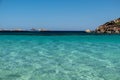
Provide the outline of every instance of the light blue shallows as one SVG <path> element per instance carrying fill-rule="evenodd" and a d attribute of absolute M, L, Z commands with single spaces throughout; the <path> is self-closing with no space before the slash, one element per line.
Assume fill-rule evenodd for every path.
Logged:
<path fill-rule="evenodd" d="M 9 36 L 5 35 L 0 35 L 0 80 L 120 80 L 120 36 L 118 35 L 99 35 L 69 36 L 20 36 L 14 35 Z"/>

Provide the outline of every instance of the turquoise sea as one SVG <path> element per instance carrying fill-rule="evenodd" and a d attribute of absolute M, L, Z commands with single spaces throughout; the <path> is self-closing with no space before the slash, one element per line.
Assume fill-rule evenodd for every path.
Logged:
<path fill-rule="evenodd" d="M 37 36 L 31 35 L 33 36 L 27 35 L 0 35 L 0 80 L 120 80 L 120 35 L 92 35 L 62 36 Z"/>

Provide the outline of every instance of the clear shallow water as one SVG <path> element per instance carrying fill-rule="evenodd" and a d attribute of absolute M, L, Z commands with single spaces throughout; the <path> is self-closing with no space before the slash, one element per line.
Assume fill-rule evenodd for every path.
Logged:
<path fill-rule="evenodd" d="M 15 36 L 0 35 L 0 80 L 120 80 L 120 36 L 118 35 L 101 35 L 97 36 L 93 35 L 75 36 L 19 36 Z"/>

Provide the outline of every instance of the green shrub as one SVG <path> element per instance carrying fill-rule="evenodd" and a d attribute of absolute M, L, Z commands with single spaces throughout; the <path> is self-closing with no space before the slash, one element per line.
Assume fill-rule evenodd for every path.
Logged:
<path fill-rule="evenodd" d="M 118 25 L 120 25 L 120 22 L 115 23 Z"/>

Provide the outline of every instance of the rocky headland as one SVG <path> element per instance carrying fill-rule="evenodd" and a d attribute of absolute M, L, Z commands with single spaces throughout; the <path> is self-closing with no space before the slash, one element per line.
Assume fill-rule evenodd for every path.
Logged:
<path fill-rule="evenodd" d="M 120 34 L 120 18 L 113 20 L 105 23 L 105 24 L 99 26 L 95 31 L 95 33 L 104 33 L 115 34 L 117 34 L 115 33 Z"/>

